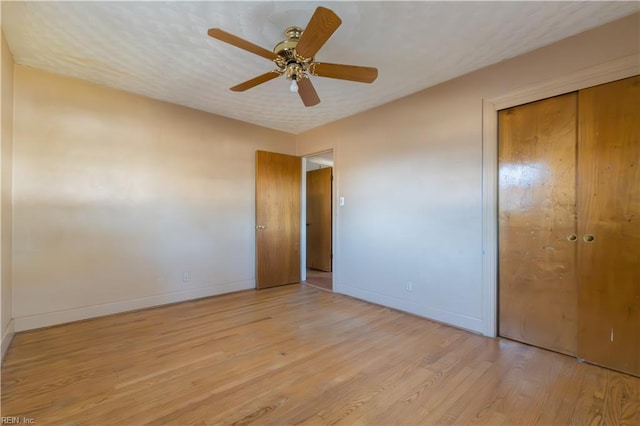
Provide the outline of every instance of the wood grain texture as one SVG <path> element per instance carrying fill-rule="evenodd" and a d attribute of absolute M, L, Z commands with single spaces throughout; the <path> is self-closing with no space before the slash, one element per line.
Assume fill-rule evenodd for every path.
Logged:
<path fill-rule="evenodd" d="M 232 45 L 239 48 L 263 57 L 270 60 L 275 60 L 281 58 L 277 54 L 253 43 L 218 28 L 213 28 L 208 30 L 208 35 L 211 37 Z"/>
<path fill-rule="evenodd" d="M 202 424 L 480 424 L 493 425 L 640 424 L 640 379 L 577 361 L 573 358 L 507 340 L 487 338 L 369 303 L 305 286 L 296 285 L 257 291 L 247 291 L 17 334 L 2 367 L 2 415 L 31 417 L 38 424 L 146 424 L 169 425 Z"/>
<path fill-rule="evenodd" d="M 338 64 L 314 62 L 310 65 L 309 72 L 313 75 L 330 78 L 366 83 L 371 83 L 376 80 L 378 73 L 378 68 Z"/>
<path fill-rule="evenodd" d="M 242 92 L 261 84 L 262 84 L 278 77 L 282 74 L 275 71 L 271 71 L 244 82 L 230 88 L 231 91 Z"/>
<path fill-rule="evenodd" d="M 297 82 L 298 86 L 298 93 L 305 107 L 309 107 L 314 106 L 320 103 L 320 99 L 311 81 L 308 77 L 304 77 Z"/>
<path fill-rule="evenodd" d="M 301 188 L 302 170 L 300 157 L 262 151 L 256 151 L 256 288 L 264 288 L 300 282 L 301 263 L 300 255 Z"/>
<path fill-rule="evenodd" d="M 304 58 L 312 59 L 319 50 L 339 27 L 343 21 L 330 9 L 322 7 L 317 7 L 304 30 L 296 47 L 296 53 Z"/>
<path fill-rule="evenodd" d="M 307 172 L 306 177 L 306 187 L 307 191 L 306 196 L 307 231 L 306 240 L 307 245 L 306 255 L 307 267 L 328 272 L 332 270 L 332 167 L 326 167 L 319 169 Z"/>
<path fill-rule="evenodd" d="M 575 209 L 577 93 L 572 93 L 500 111 L 498 119 L 499 133 L 499 321 L 499 335 L 567 354 L 576 354 L 577 329 L 576 241 L 569 241 L 567 237 L 576 233 Z"/>
<path fill-rule="evenodd" d="M 579 262 L 579 332 L 578 355 L 586 360 L 640 376 L 640 76 L 630 78 L 579 91 L 579 168 L 580 184 L 578 196 Z M 591 233 L 596 239 L 591 243 L 585 242 L 581 237 Z"/>

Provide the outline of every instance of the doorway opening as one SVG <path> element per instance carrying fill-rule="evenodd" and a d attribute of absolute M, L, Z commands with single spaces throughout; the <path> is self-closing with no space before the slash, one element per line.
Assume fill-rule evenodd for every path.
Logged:
<path fill-rule="evenodd" d="M 303 202 L 304 232 L 304 251 L 303 262 L 304 268 L 302 272 L 305 284 L 333 292 L 333 171 L 334 159 L 333 150 L 305 157 L 304 177 L 303 184 L 305 188 Z"/>

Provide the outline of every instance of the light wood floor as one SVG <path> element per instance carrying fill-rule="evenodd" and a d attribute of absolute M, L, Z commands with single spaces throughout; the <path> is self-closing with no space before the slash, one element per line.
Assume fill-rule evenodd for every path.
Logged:
<path fill-rule="evenodd" d="M 332 280 L 332 272 L 326 272 L 309 268 L 307 268 L 306 273 L 306 284 L 325 289 L 326 290 L 333 291 Z"/>
<path fill-rule="evenodd" d="M 34 419 L 36 424 L 120 424 L 275 424 L 488 424 L 595 425 L 640 424 L 640 379 L 578 362 L 573 358 L 505 340 L 487 338 L 343 296 L 300 285 L 257 291 L 249 291 L 17 334 L 2 367 L 2 416 L 23 416 Z"/>

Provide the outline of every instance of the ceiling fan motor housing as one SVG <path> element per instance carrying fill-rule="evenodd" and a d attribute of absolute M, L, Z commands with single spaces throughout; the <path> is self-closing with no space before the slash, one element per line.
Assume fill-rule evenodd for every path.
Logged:
<path fill-rule="evenodd" d="M 278 66 L 285 71 L 285 75 L 288 80 L 300 80 L 303 76 L 308 66 L 313 61 L 313 57 L 308 59 L 299 57 L 295 49 L 303 32 L 302 28 L 294 26 L 287 28 L 284 32 L 287 38 L 286 40 L 280 42 L 274 47 L 273 52 L 285 60 L 284 61 L 274 60 Z"/>
<path fill-rule="evenodd" d="M 277 44 L 273 50 L 275 54 L 279 55 L 287 60 L 296 60 L 295 49 L 301 36 L 303 31 L 300 27 L 293 26 L 287 28 L 284 33 L 287 39 Z"/>

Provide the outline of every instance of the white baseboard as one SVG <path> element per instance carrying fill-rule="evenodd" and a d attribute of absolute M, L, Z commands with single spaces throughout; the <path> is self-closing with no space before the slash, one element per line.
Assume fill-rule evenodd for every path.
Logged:
<path fill-rule="evenodd" d="M 13 318 L 9 323 L 6 328 L 3 332 L 1 338 L 1 354 L 0 359 L 4 359 L 4 357 L 13 339 L 15 332 L 15 327 L 14 329 L 15 324 Z"/>
<path fill-rule="evenodd" d="M 334 285 L 334 292 L 351 296 L 355 298 L 385 306 L 396 309 L 453 326 L 459 328 L 482 334 L 484 330 L 484 323 L 482 319 L 468 316 L 412 302 L 391 297 L 378 293 L 354 287 L 342 285 Z"/>
<path fill-rule="evenodd" d="M 255 281 L 251 280 L 208 286 L 138 298 L 97 305 L 87 306 L 58 311 L 18 317 L 14 318 L 16 332 L 34 329 L 113 314 L 178 302 L 255 288 Z M 4 336 L 2 342 L 4 348 Z"/>

